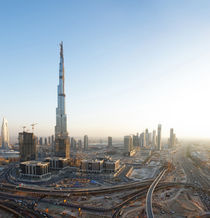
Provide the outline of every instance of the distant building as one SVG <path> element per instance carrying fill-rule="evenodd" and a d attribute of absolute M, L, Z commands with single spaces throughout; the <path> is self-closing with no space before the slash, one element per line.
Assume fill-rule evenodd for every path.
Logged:
<path fill-rule="evenodd" d="M 80 148 L 81 150 L 82 146 L 82 140 L 78 140 L 78 148 Z"/>
<path fill-rule="evenodd" d="M 157 142 L 157 146 L 158 150 L 161 150 L 162 143 L 161 140 L 161 124 L 158 125 L 158 129 Z"/>
<path fill-rule="evenodd" d="M 143 131 L 140 135 L 140 147 L 145 147 L 145 133 Z"/>
<path fill-rule="evenodd" d="M 153 130 L 152 141 L 152 147 L 155 148 L 156 146 L 156 132 L 157 131 Z"/>
<path fill-rule="evenodd" d="M 35 161 L 27 161 L 25 162 L 21 162 L 20 164 L 20 168 L 21 172 L 20 175 L 22 179 L 31 180 L 49 179 L 51 177 L 51 173 L 49 171 L 49 163 L 45 162 Z"/>
<path fill-rule="evenodd" d="M 112 137 L 110 136 L 108 136 L 108 147 L 112 147 Z"/>
<path fill-rule="evenodd" d="M 51 137 L 49 135 L 48 140 L 48 145 L 51 145 Z"/>
<path fill-rule="evenodd" d="M 87 150 L 88 148 L 88 136 L 86 134 L 84 137 L 84 149 Z"/>
<path fill-rule="evenodd" d="M 39 139 L 39 145 L 43 145 L 43 138 L 41 136 Z"/>
<path fill-rule="evenodd" d="M 1 133 L 1 139 L 2 149 L 8 149 L 9 147 L 9 133 L 8 126 L 8 122 L 4 117 L 3 119 Z"/>
<path fill-rule="evenodd" d="M 124 145 L 125 153 L 130 155 L 130 152 L 134 151 L 133 150 L 133 138 L 130 136 L 124 136 Z"/>
<path fill-rule="evenodd" d="M 147 147 L 149 144 L 149 132 L 147 128 L 145 131 L 145 143 Z"/>
<path fill-rule="evenodd" d="M 22 133 L 19 133 L 19 143 L 20 157 L 20 161 L 28 161 L 35 160 L 36 158 L 36 146 L 37 142 L 36 138 L 33 133 L 24 132 L 20 132 Z"/>
<path fill-rule="evenodd" d="M 149 145 L 153 144 L 152 143 L 152 133 L 150 131 L 149 136 Z"/>
<path fill-rule="evenodd" d="M 70 144 L 72 149 L 76 150 L 77 144 L 77 142 L 75 138 L 71 137 L 71 143 Z"/>
<path fill-rule="evenodd" d="M 137 147 L 138 145 L 139 147 L 139 140 L 138 133 L 137 135 L 133 135 L 133 146 Z"/>
<path fill-rule="evenodd" d="M 45 136 L 45 143 L 43 144 L 47 145 L 47 138 Z"/>

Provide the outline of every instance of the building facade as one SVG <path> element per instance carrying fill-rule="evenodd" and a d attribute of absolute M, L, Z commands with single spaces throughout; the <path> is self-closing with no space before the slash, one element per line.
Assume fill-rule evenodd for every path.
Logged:
<path fill-rule="evenodd" d="M 37 139 L 34 135 L 33 133 L 24 132 L 20 132 L 22 133 L 19 133 L 19 143 L 20 157 L 20 161 L 27 161 L 36 160 L 36 156 L 37 152 L 36 147 L 37 143 Z"/>
<path fill-rule="evenodd" d="M 35 180 L 46 179 L 51 177 L 51 173 L 49 171 L 49 163 L 45 162 L 35 161 L 28 161 L 24 162 L 21 162 L 20 164 L 20 168 L 21 172 L 20 175 L 22 179 L 31 180 Z"/>

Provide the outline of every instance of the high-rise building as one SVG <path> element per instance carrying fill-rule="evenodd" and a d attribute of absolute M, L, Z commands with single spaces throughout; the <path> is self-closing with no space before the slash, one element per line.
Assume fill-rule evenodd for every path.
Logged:
<path fill-rule="evenodd" d="M 41 136 L 39 139 L 39 145 L 43 145 L 43 138 Z"/>
<path fill-rule="evenodd" d="M 47 138 L 45 136 L 45 143 L 43 144 L 47 145 Z"/>
<path fill-rule="evenodd" d="M 126 153 L 129 152 L 131 152 L 133 149 L 133 141 L 131 136 L 124 136 L 124 148 Z"/>
<path fill-rule="evenodd" d="M 65 110 L 65 91 L 64 86 L 65 82 L 64 71 L 64 61 L 63 48 L 63 44 L 61 41 L 60 48 L 60 56 L 59 75 L 59 83 L 57 93 L 58 91 L 58 97 L 57 101 L 58 104 L 56 110 L 56 117 L 55 136 L 55 148 L 56 146 L 55 156 L 69 158 L 70 154 L 70 143 L 67 130 L 67 118 Z"/>
<path fill-rule="evenodd" d="M 145 131 L 145 143 L 147 147 L 149 144 L 149 132 L 147 128 Z"/>
<path fill-rule="evenodd" d="M 112 147 L 112 137 L 110 136 L 108 136 L 108 147 Z"/>
<path fill-rule="evenodd" d="M 72 149 L 76 150 L 77 144 L 77 142 L 75 138 L 71 137 L 71 143 L 70 144 Z"/>
<path fill-rule="evenodd" d="M 140 135 L 140 147 L 144 147 L 145 145 L 145 133 L 143 131 Z"/>
<path fill-rule="evenodd" d="M 157 131 L 153 130 L 152 141 L 152 147 L 155 148 L 156 146 L 156 132 Z"/>
<path fill-rule="evenodd" d="M 162 147 L 161 140 L 161 124 L 158 125 L 158 129 L 157 142 L 157 146 L 158 150 L 161 150 L 161 145 Z"/>
<path fill-rule="evenodd" d="M 84 137 L 84 149 L 87 150 L 88 148 L 88 136 L 86 134 Z"/>
<path fill-rule="evenodd" d="M 81 150 L 82 146 L 82 140 L 78 140 L 78 148 L 80 148 Z"/>
<path fill-rule="evenodd" d="M 139 139 L 138 134 L 134 135 L 133 136 L 133 146 L 135 146 L 135 147 L 139 146 Z"/>
<path fill-rule="evenodd" d="M 8 122 L 4 117 L 3 119 L 1 132 L 1 136 L 2 148 L 4 149 L 8 149 L 9 147 L 9 133 L 8 126 Z"/>
<path fill-rule="evenodd" d="M 33 133 L 24 132 L 20 132 L 22 133 L 19 133 L 19 142 L 20 160 L 21 162 L 25 161 L 29 161 L 37 159 L 36 158 L 36 146 L 37 142 L 36 138 Z"/>
<path fill-rule="evenodd" d="M 170 137 L 169 142 L 170 140 L 170 146 L 171 148 L 175 146 L 175 137 L 177 136 L 175 136 L 173 128 L 171 128 L 170 131 Z"/>

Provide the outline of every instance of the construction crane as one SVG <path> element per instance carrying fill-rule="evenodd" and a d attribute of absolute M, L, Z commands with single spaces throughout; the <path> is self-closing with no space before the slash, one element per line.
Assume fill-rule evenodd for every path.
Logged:
<path fill-rule="evenodd" d="M 31 124 L 32 128 L 32 132 L 34 132 L 34 126 L 38 124 L 39 123 L 35 123 Z"/>

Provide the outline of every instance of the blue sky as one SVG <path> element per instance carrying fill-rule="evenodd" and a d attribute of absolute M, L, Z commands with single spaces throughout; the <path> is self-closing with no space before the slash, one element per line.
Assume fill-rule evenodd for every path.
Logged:
<path fill-rule="evenodd" d="M 169 127 L 174 127 L 178 137 L 198 137 L 209 138 L 210 132 L 210 105 L 209 101 L 210 85 L 210 1 L 179 0 L 171 1 L 166 0 L 152 1 L 95 0 L 55 1 L 51 0 L 39 1 L 8 0 L 0 2 L 0 74 L 1 78 L 0 93 L 0 119 L 6 117 L 9 123 L 11 137 L 15 137 L 25 124 L 30 129 L 30 123 L 37 122 L 36 133 L 41 136 L 53 134 L 54 130 L 59 60 L 59 43 L 62 39 L 64 43 L 65 71 L 66 75 L 66 109 L 68 116 L 68 128 L 71 136 L 82 136 L 86 133 L 90 136 L 120 136 L 143 131 L 146 127 L 151 130 L 156 129 L 158 123 L 163 123 L 163 136 L 169 136 Z"/>

